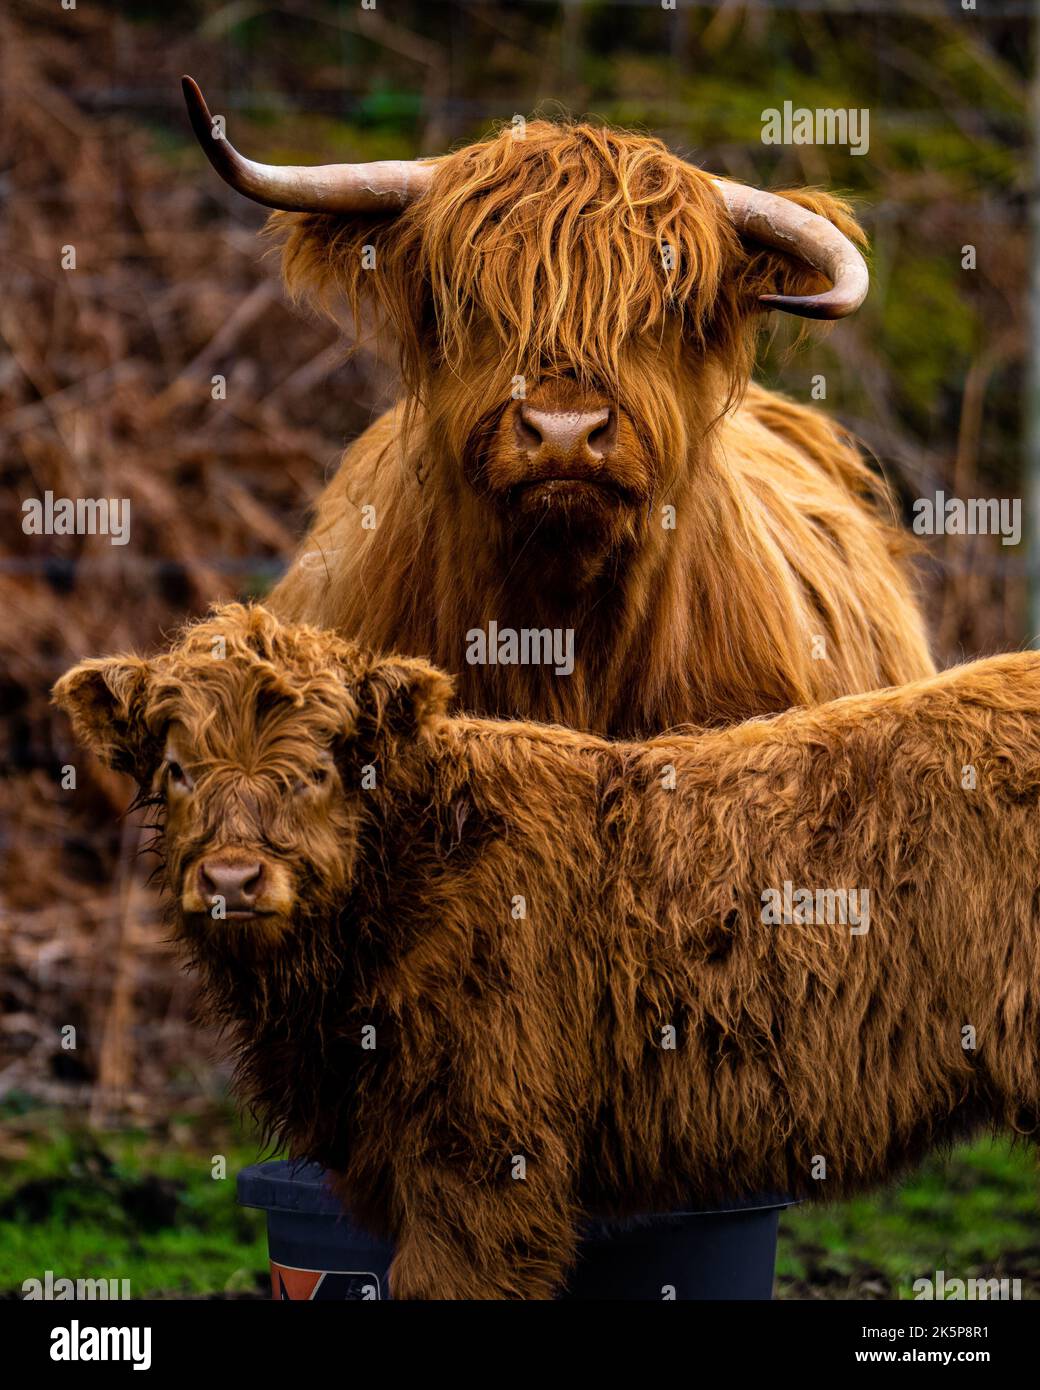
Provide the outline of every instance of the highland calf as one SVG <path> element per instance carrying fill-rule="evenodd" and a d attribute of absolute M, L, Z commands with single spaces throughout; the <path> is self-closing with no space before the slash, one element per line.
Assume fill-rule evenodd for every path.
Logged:
<path fill-rule="evenodd" d="M 1034 1135 L 1040 1122 L 1040 655 L 989 658 L 912 684 L 718 730 L 620 744 L 554 727 L 447 716 L 450 681 L 423 661 L 375 657 L 328 632 L 283 627 L 263 609 L 228 606 L 190 628 L 168 654 L 82 662 L 55 689 L 78 734 L 113 765 L 131 771 L 164 811 L 165 872 L 175 924 L 201 973 L 211 1008 L 237 1037 L 240 1088 L 280 1140 L 334 1171 L 341 1196 L 360 1219 L 397 1242 L 390 1280 L 395 1297 L 549 1297 L 564 1284 L 582 1214 L 621 1215 L 767 1190 L 833 1199 L 883 1181 L 930 1150 L 986 1124 Z M 857 911 L 851 924 L 837 906 L 855 890 Z"/>

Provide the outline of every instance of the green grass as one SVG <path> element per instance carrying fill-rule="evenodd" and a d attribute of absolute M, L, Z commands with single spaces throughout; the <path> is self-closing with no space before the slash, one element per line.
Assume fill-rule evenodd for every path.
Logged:
<path fill-rule="evenodd" d="M 132 1297 L 181 1296 L 216 1293 L 241 1293 L 262 1287 L 267 1267 L 264 1214 L 239 1207 L 234 1196 L 237 1171 L 259 1158 L 257 1142 L 226 1113 L 172 1121 L 157 1132 L 131 1129 L 102 1133 L 62 1128 L 62 1116 L 33 1111 L 21 1121 L 3 1125 L 0 1171 L 0 1294 L 20 1293 L 23 1280 L 52 1271 L 55 1276 L 129 1278 Z M 213 1177 L 213 1156 L 225 1158 L 227 1177 Z"/>
<path fill-rule="evenodd" d="M 0 1109 L 0 1295 L 20 1295 L 23 1280 L 52 1271 L 56 1277 L 129 1278 L 133 1297 L 249 1294 L 266 1289 L 266 1230 L 262 1213 L 240 1209 L 235 1199 L 235 1175 L 260 1157 L 257 1139 L 226 1110 L 173 1117 L 159 1128 L 96 1132 L 70 1123 L 66 1114 L 13 1102 Z M 948 1278 L 1021 1278 L 1023 1298 L 1040 1298 L 1040 1228 L 1035 1161 L 1026 1147 L 986 1140 L 930 1161 L 911 1180 L 871 1197 L 834 1205 L 802 1205 L 782 1217 L 776 1292 L 780 1298 L 911 1298 L 913 1280 L 944 1270 Z M 228 1177 L 212 1177 L 212 1156 L 224 1155 Z"/>
<path fill-rule="evenodd" d="M 1040 1298 L 1040 1222 L 1036 1160 L 1027 1148 L 992 1139 L 956 1149 L 948 1158 L 933 1157 L 907 1182 L 869 1197 L 838 1204 L 810 1204 L 792 1210 L 782 1217 L 777 1269 L 778 1297 L 855 1297 L 914 1298 L 913 1280 L 945 1270 L 947 1278 L 1020 1277 L 1022 1298 Z"/>

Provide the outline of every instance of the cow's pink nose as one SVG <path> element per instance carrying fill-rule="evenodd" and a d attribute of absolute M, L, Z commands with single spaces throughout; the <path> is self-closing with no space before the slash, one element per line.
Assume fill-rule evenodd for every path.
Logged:
<path fill-rule="evenodd" d="M 610 447 L 612 418 L 608 407 L 585 411 L 546 411 L 525 404 L 520 410 L 518 433 L 522 447 L 532 454 L 544 451 L 549 455 L 576 459 L 590 453 L 594 458 L 601 458 Z"/>
<path fill-rule="evenodd" d="M 223 898 L 226 911 L 249 911 L 254 907 L 263 882 L 263 865 L 258 862 L 244 864 L 215 861 L 204 861 L 199 868 L 200 890 L 206 899 Z"/>

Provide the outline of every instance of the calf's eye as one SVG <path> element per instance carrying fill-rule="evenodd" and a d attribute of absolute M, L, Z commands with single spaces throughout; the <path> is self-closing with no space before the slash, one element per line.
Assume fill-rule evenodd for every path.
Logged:
<path fill-rule="evenodd" d="M 328 780 L 328 767 L 312 767 L 306 777 L 300 777 L 300 779 L 292 789 L 298 795 L 304 791 L 310 791 L 310 787 L 322 787 Z"/>
<path fill-rule="evenodd" d="M 327 782 L 329 773 L 327 768 L 319 766 L 311 770 L 306 777 L 296 781 L 293 788 L 295 794 L 300 794 L 313 787 L 321 786 Z"/>
<path fill-rule="evenodd" d="M 167 771 L 170 783 L 179 787 L 188 788 L 190 784 L 189 778 L 180 764 L 174 760 L 167 760 Z"/>

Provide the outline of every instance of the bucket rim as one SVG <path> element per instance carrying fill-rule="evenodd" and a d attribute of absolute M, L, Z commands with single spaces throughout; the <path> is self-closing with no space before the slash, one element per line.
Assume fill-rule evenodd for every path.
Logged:
<path fill-rule="evenodd" d="M 326 1217 L 350 1217 L 327 1184 L 326 1171 L 319 1164 L 302 1160 L 278 1159 L 250 1165 L 239 1171 L 237 1179 L 237 1198 L 239 1205 L 256 1209 Z M 802 1199 L 785 1194 L 762 1193 L 706 1205 L 696 1205 L 627 1217 L 586 1216 L 584 1224 L 594 1230 L 623 1230 L 648 1226 L 676 1219 L 708 1217 L 786 1209 L 800 1204 Z"/>

